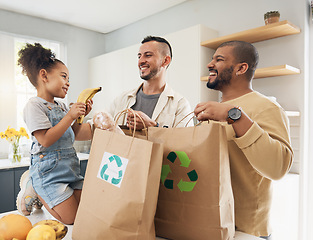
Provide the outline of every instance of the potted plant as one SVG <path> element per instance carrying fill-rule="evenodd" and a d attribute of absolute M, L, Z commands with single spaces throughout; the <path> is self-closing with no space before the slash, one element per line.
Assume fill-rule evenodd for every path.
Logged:
<path fill-rule="evenodd" d="M 264 20 L 266 25 L 277 22 L 279 22 L 280 16 L 280 15 L 279 11 L 270 11 L 264 14 Z"/>

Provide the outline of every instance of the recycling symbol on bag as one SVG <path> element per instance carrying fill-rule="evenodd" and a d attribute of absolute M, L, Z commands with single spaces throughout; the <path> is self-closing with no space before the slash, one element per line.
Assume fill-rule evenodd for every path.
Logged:
<path fill-rule="evenodd" d="M 121 182 L 123 178 L 124 172 L 125 172 L 128 161 L 128 159 L 123 158 L 116 155 L 105 152 L 103 156 L 102 162 L 98 173 L 98 177 L 118 187 L 120 187 Z"/>
<path fill-rule="evenodd" d="M 181 192 L 188 192 L 192 191 L 196 184 L 198 179 L 198 175 L 196 171 L 197 170 L 192 170 L 187 173 L 187 175 L 190 181 L 183 181 L 183 179 L 179 179 L 181 180 L 177 183 L 177 186 Z M 177 159 L 178 158 L 180 162 L 180 167 L 187 168 L 189 167 L 191 161 L 185 152 L 181 151 L 173 151 L 168 154 L 167 159 L 168 160 L 173 164 Z M 173 189 L 174 187 L 174 180 L 168 178 L 168 174 L 172 173 L 170 166 L 171 165 L 162 165 L 161 177 L 161 181 L 166 188 L 169 189 Z"/>
<path fill-rule="evenodd" d="M 101 175 L 101 178 L 106 180 L 107 182 L 110 176 L 109 174 L 106 174 L 106 171 L 109 169 L 116 173 L 116 170 L 114 171 L 113 168 L 110 168 L 108 167 L 112 165 L 110 164 L 104 164 L 101 170 L 100 177 Z M 117 176 L 111 178 L 111 183 L 115 185 L 119 183 L 121 180 L 123 173 L 122 169 L 117 172 Z M 109 160 L 111 164 L 114 160 L 115 161 L 118 168 L 120 168 L 122 166 L 122 162 L 119 156 L 115 155 L 114 155 L 110 157 L 109 156 Z"/>

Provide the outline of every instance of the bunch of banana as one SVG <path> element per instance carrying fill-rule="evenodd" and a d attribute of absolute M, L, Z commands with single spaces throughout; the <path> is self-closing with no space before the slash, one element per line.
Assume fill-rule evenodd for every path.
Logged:
<path fill-rule="evenodd" d="M 77 102 L 82 102 L 86 104 L 88 100 L 92 99 L 97 92 L 101 91 L 102 88 L 100 87 L 96 88 L 88 88 L 83 90 L 80 94 L 78 98 Z M 84 117 L 84 115 L 80 115 L 82 116 L 78 117 L 77 122 L 80 124 L 82 124 Z"/>
<path fill-rule="evenodd" d="M 33 225 L 33 227 L 37 226 L 38 225 L 47 225 L 53 228 L 56 234 L 56 240 L 60 240 L 66 236 L 68 230 L 67 226 L 66 226 L 62 223 L 56 220 L 42 220 Z"/>

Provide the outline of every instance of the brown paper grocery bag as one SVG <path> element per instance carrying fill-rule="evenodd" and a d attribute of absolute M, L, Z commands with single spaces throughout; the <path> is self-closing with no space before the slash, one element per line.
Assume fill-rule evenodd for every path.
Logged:
<path fill-rule="evenodd" d="M 87 167 L 83 189 L 80 203 L 74 224 L 72 238 L 75 240 L 85 240 L 89 239 L 96 240 L 100 239 L 117 240 L 144 240 L 155 239 L 154 217 L 156 208 L 160 179 L 163 150 L 162 145 L 145 140 L 104 130 L 96 129 L 94 135 Z"/>
<path fill-rule="evenodd" d="M 203 122 L 200 126 L 181 128 L 170 128 L 166 129 L 158 128 L 149 128 L 148 135 L 150 140 L 162 141 L 164 149 L 163 156 L 163 162 L 159 195 L 155 220 L 156 234 L 161 237 L 177 240 L 224 240 L 233 239 L 235 234 L 234 219 L 234 203 L 231 186 L 230 171 L 225 128 L 218 123 L 212 122 Z"/>

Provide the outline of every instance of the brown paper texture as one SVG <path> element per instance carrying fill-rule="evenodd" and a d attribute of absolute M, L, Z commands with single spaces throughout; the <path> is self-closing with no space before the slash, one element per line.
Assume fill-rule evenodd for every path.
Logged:
<path fill-rule="evenodd" d="M 203 123 L 199 126 L 183 128 L 170 128 L 166 129 L 156 128 L 149 128 L 148 134 L 150 140 L 163 142 L 163 161 L 161 181 L 155 221 L 157 236 L 177 240 L 224 240 L 233 239 L 235 234 L 234 219 L 234 202 L 232 193 L 227 143 L 225 128 L 217 123 L 211 122 L 209 123 Z"/>
<path fill-rule="evenodd" d="M 154 143 L 150 141 L 131 137 L 107 131 L 96 129 L 93 140 L 87 167 L 81 199 L 74 225 L 72 237 L 74 240 L 99 239 L 121 240 L 126 239 L 146 240 L 155 239 L 154 217 L 156 208 L 162 161 L 163 148 L 161 144 Z M 104 154 L 115 158 L 112 162 L 108 161 L 102 167 Z M 121 170 L 123 166 L 122 159 L 128 159 L 126 170 Z M 120 170 L 123 173 L 122 178 L 118 175 L 108 177 L 108 181 L 103 180 L 109 175 L 118 174 Z M 116 160 L 116 166 L 121 165 L 117 170 L 112 167 Z M 116 182 L 120 181 L 120 187 L 111 183 Z M 99 170 L 101 175 L 103 179 L 99 178 Z"/>

